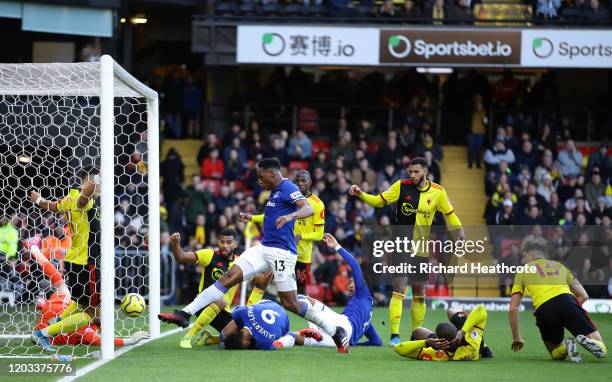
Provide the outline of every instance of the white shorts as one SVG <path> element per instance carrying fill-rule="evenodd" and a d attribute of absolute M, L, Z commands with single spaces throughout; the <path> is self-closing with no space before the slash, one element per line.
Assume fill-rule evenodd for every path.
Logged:
<path fill-rule="evenodd" d="M 339 326 L 345 329 L 349 342 L 352 335 L 353 328 L 347 316 L 337 313 L 327 306 L 319 301 L 313 306 L 319 313 L 323 320 L 335 326 Z M 321 333 L 323 338 L 322 341 L 317 344 L 317 346 L 325 346 L 334 347 L 336 346 L 334 340 L 321 328 L 312 323 L 309 323 L 309 327 L 317 330 Z"/>
<path fill-rule="evenodd" d="M 261 244 L 257 244 L 244 252 L 236 261 L 234 265 L 240 267 L 243 273 L 243 280 L 249 280 L 257 275 L 267 271 L 272 270 L 274 276 L 273 281 L 278 291 L 281 292 L 295 291 L 297 288 L 295 277 L 295 268 L 297 256 L 289 251 L 277 248 L 265 246 Z"/>

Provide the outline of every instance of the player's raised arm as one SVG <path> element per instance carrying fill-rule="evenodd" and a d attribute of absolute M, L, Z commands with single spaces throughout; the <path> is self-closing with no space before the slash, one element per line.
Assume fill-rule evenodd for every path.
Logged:
<path fill-rule="evenodd" d="M 88 180 L 82 185 L 82 189 L 79 197 L 77 200 L 77 207 L 81 209 L 86 207 L 89 202 L 93 197 L 96 190 L 99 184 L 94 180 Z M 97 180 L 99 183 L 99 175 L 94 175 Z"/>
<path fill-rule="evenodd" d="M 179 233 L 173 233 L 170 238 L 171 242 L 171 247 L 172 253 L 175 259 L 179 263 L 197 263 L 197 255 L 193 252 L 184 252 L 182 248 L 180 243 L 181 241 L 181 237 Z"/>
<path fill-rule="evenodd" d="M 50 211 L 54 212 L 58 212 L 58 202 L 44 199 L 39 193 L 35 191 L 31 191 L 30 196 L 30 198 L 31 202 L 39 206 L 41 209 Z"/>
<path fill-rule="evenodd" d="M 340 246 L 334 236 L 329 233 L 323 234 L 323 240 L 329 248 L 332 248 L 337 251 L 346 263 L 348 264 L 352 271 L 356 289 L 363 283 L 363 278 L 361 268 L 359 264 L 352 254 Z"/>
<path fill-rule="evenodd" d="M 303 198 L 295 200 L 295 204 L 298 208 L 298 210 L 292 213 L 287 215 L 281 216 L 276 220 L 276 227 L 280 228 L 286 223 L 294 219 L 300 219 L 305 218 L 311 216 L 314 212 L 313 207 L 308 203 L 306 199 L 302 197 Z"/>
<path fill-rule="evenodd" d="M 382 207 L 387 204 L 397 201 L 399 197 L 400 191 L 401 181 L 398 180 L 387 190 L 377 195 L 373 195 L 363 192 L 360 187 L 356 185 L 352 185 L 349 189 L 349 195 L 359 197 L 359 199 L 368 204 L 374 207 L 378 208 Z"/>

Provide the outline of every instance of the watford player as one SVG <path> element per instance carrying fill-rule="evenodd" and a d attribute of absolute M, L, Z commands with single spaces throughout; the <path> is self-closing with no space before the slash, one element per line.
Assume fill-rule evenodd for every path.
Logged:
<path fill-rule="evenodd" d="M 436 212 L 441 212 L 444 216 L 448 227 L 456 240 L 464 240 L 464 235 L 461 223 L 443 187 L 427 180 L 428 166 L 425 158 L 417 157 L 409 161 L 408 170 L 410 179 L 398 180 L 387 190 L 377 195 L 371 195 L 364 192 L 356 185 L 352 185 L 349 190 L 350 195 L 359 197 L 362 201 L 374 207 L 379 208 L 391 203 L 396 203 L 396 209 L 394 225 L 406 226 L 408 238 L 414 241 L 428 241 L 431 225 Z M 390 345 L 394 346 L 400 343 L 399 331 L 400 327 L 404 294 L 408 280 L 404 278 L 399 278 L 394 286 L 393 292 L 389 307 L 389 317 L 391 329 Z M 411 282 L 413 300 L 411 305 L 412 325 L 412 330 L 421 326 L 424 320 L 426 309 L 424 293 L 424 284 L 428 275 L 419 273 Z M 428 248 L 425 244 L 423 249 L 418 252 L 414 258 L 416 269 L 419 269 L 419 263 L 427 261 L 428 257 Z"/>
<path fill-rule="evenodd" d="M 304 219 L 297 219 L 295 225 L 294 232 L 297 243 L 297 251 L 298 255 L 295 270 L 298 294 L 306 295 L 306 288 L 310 281 L 310 276 L 311 258 L 313 247 L 313 242 L 322 240 L 324 234 L 325 216 L 325 207 L 323 203 L 311 190 L 312 181 L 310 173 L 305 170 L 300 170 L 296 175 L 294 182 L 298 187 L 301 193 L 305 196 L 307 201 L 314 208 L 314 214 Z M 260 301 L 272 276 L 272 272 L 267 272 L 255 278 L 255 286 L 252 291 L 248 300 L 248 305 L 253 305 Z M 257 223 L 263 223 L 264 214 L 250 216 L 245 214 L 241 219 Z"/>
<path fill-rule="evenodd" d="M 607 354 L 607 349 L 599 332 L 582 306 L 589 297 L 580 282 L 559 262 L 546 259 L 546 245 L 541 240 L 524 240 L 521 252 L 523 265 L 535 267 L 536 273 L 517 273 L 512 290 L 512 294 L 509 311 L 509 319 L 513 337 L 512 348 L 515 352 L 521 350 L 524 344 L 519 328 L 519 311 L 520 303 L 526 292 L 531 295 L 535 310 L 534 315 L 543 341 L 552 358 L 556 360 L 565 360 L 569 355 L 571 362 L 581 362 L 582 358 L 577 349 L 576 342 L 571 338 L 564 340 L 564 330 L 567 329 L 583 347 L 597 358 L 605 358 Z"/>
<path fill-rule="evenodd" d="M 444 322 L 437 325 L 435 333 L 423 328 L 416 328 L 413 332 L 413 336 L 414 340 L 403 342 L 394 347 L 395 351 L 400 355 L 408 358 L 431 361 L 465 361 L 470 360 L 474 361 L 480 359 L 481 355 L 480 349 L 484 334 L 487 317 L 487 313 L 483 304 L 479 304 L 475 309 L 471 311 L 460 330 L 458 330 L 455 324 L 451 322 Z"/>
<path fill-rule="evenodd" d="M 200 264 L 202 268 L 202 274 L 199 286 L 198 293 L 216 282 L 232 267 L 235 259 L 235 251 L 237 247 L 237 232 L 232 228 L 223 228 L 218 235 L 218 249 L 207 248 L 194 252 L 184 252 L 180 246 L 181 238 L 179 233 L 171 234 L 171 244 L 173 256 L 178 263 L 187 263 Z M 224 295 L 223 302 L 213 302 L 196 314 L 197 320 L 180 342 L 180 348 L 192 348 L 192 340 L 200 330 L 210 325 L 220 332 L 232 319 L 230 308 L 237 288 L 237 284 Z"/>

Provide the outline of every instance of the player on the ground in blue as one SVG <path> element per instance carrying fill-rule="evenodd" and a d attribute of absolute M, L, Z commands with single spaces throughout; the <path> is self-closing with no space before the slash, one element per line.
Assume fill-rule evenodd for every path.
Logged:
<path fill-rule="evenodd" d="M 306 296 L 299 295 L 298 299 L 309 304 L 324 317 L 327 321 L 334 322 L 336 326 L 342 327 L 346 330 L 351 346 L 359 345 L 364 346 L 383 346 L 382 341 L 371 322 L 373 299 L 363 277 L 359 263 L 350 253 L 340 246 L 335 238 L 331 234 L 327 233 L 322 237 L 327 246 L 336 250 L 351 269 L 354 278 L 350 284 L 351 297 L 342 314 L 338 314 L 321 302 Z M 310 328 L 291 333 L 283 337 L 274 343 L 276 348 L 297 346 L 334 346 L 333 338 L 324 333 L 320 333 L 318 328 L 311 324 Z M 364 335 L 368 341 L 359 342 Z"/>
<path fill-rule="evenodd" d="M 274 350 L 273 342 L 285 335 L 289 332 L 290 328 L 289 319 L 285 311 L 280 305 L 275 302 L 267 300 L 264 300 L 252 306 L 235 308 L 232 314 L 233 320 L 229 322 L 222 332 L 221 340 L 224 345 L 225 349 L 245 349 Z"/>
<path fill-rule="evenodd" d="M 288 310 L 304 318 L 320 327 L 333 338 L 339 352 L 349 353 L 349 338 L 343 327 L 338 326 L 327 320 L 308 303 L 297 299 L 297 287 L 294 274 L 297 257 L 297 247 L 294 232 L 295 219 L 303 219 L 313 214 L 314 210 L 295 184 L 282 176 L 278 159 L 274 158 L 265 158 L 257 163 L 257 173 L 260 186 L 269 191 L 270 195 L 264 210 L 264 236 L 262 242 L 246 250 L 236 261 L 231 269 L 212 285 L 204 290 L 186 307 L 173 313 L 162 313 L 157 316 L 161 320 L 186 328 L 189 324 L 189 317 L 213 302 L 221 300 L 228 289 L 244 280 L 249 280 L 258 274 L 271 270 L 282 305 Z M 241 219 L 249 221 L 248 214 L 241 214 Z"/>

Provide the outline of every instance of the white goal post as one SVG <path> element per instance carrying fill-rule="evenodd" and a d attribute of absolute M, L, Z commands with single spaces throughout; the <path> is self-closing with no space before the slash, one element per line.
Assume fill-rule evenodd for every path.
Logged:
<path fill-rule="evenodd" d="M 109 56 L 104 54 L 99 63 L 0 64 L 0 144 L 4 148 L 21 147 L 10 152 L 0 153 L 0 166 L 6 166 L 0 174 L 0 188 L 6 190 L 0 196 L 0 203 L 15 204 L 17 212 L 27 220 L 29 214 L 42 214 L 22 199 L 27 187 L 35 188 L 33 177 L 46 176 L 38 185 L 44 189 L 60 188 L 64 196 L 69 186 L 51 178 L 70 171 L 72 176 L 87 163 L 99 165 L 101 184 L 99 204 L 100 220 L 100 317 L 101 357 L 108 360 L 114 358 L 114 336 L 130 335 L 139 327 L 147 327 L 151 338 L 158 338 L 160 331 L 158 316 L 160 307 L 159 121 L 157 93 L 136 79 Z M 29 336 L 25 336 L 28 325 L 34 327 L 35 314 L 31 299 L 23 298 L 21 305 L 8 309 L 0 302 L 0 338 L 28 338 L 12 345 L 0 345 L 0 358 L 7 356 L 38 356 L 49 355 L 42 352 L 36 354 L 29 347 Z M 141 317 L 140 321 L 122 316 L 117 312 L 116 299 L 126 292 L 137 291 L 148 299 L 148 321 Z M 125 170 L 119 156 L 130 162 L 135 154 L 145 156 L 138 164 L 146 169 L 140 184 L 129 184 L 129 195 L 118 195 L 117 190 L 122 190 L 121 178 L 132 182 L 132 175 Z M 138 201 L 133 211 L 125 214 L 128 220 L 137 222 L 137 230 L 124 240 L 117 236 L 117 210 L 121 208 L 119 201 L 129 204 L 133 199 Z M 65 139 L 64 145 L 70 149 L 70 157 L 61 157 L 64 153 L 48 147 L 57 139 Z M 48 165 L 37 164 L 35 158 L 40 147 L 46 147 L 45 158 L 40 160 Z M 125 284 L 117 273 L 117 262 L 127 276 Z M 83 134 L 72 137 L 69 129 L 80 130 Z M 119 258 L 120 254 L 137 253 L 133 258 Z M 10 158 L 32 156 L 21 163 Z M 138 241 L 138 247 L 132 251 L 133 241 Z M 53 156 L 58 156 L 57 164 L 53 163 Z M 49 197 L 43 189 L 40 196 Z M 1 205 L 0 213 L 6 214 Z"/>

